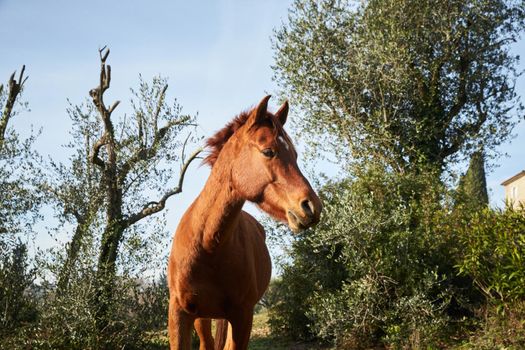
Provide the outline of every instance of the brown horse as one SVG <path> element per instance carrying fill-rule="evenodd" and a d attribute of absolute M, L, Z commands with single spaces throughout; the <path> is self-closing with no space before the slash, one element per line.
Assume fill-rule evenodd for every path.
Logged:
<path fill-rule="evenodd" d="M 213 169 L 202 191 L 183 216 L 175 234 L 168 266 L 168 279 L 170 294 L 168 327 L 171 349 L 190 350 L 191 328 L 193 323 L 200 340 L 200 350 L 224 349 L 247 349 L 252 325 L 254 307 L 267 288 L 271 274 L 271 262 L 265 242 L 264 228 L 250 215 L 242 210 L 244 203 L 250 200 L 274 218 L 287 223 L 292 230 L 299 231 L 318 223 L 322 203 L 297 166 L 297 154 L 283 127 L 287 119 L 288 109 L 287 101 L 274 115 L 266 111 L 270 96 L 266 96 L 255 108 L 248 112 L 242 113 L 206 142 L 211 152 L 205 160 Z M 218 322 L 215 343 L 211 330 L 211 319 L 222 319 Z"/>

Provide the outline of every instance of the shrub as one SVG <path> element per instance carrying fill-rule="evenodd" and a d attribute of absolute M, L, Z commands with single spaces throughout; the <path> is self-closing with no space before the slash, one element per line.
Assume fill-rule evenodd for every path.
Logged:
<path fill-rule="evenodd" d="M 142 283 L 137 283 L 133 289 L 133 303 L 132 307 L 136 314 L 135 316 L 139 323 L 139 327 L 142 331 L 147 332 L 152 331 L 165 330 L 167 326 L 169 298 L 169 291 L 167 283 L 167 278 L 166 274 L 162 274 L 158 279 L 150 281 L 142 281 Z"/>
<path fill-rule="evenodd" d="M 322 221 L 316 228 L 296 238 L 291 251 L 292 263 L 284 266 L 281 285 L 283 298 L 270 312 L 270 323 L 273 331 L 298 338 L 316 337 L 333 343 L 342 348 L 360 348 L 383 344 L 396 347 L 422 348 L 437 344 L 444 333 L 448 332 L 447 323 L 452 318 L 458 318 L 467 314 L 478 295 L 469 288 L 470 282 L 467 277 L 458 277 L 454 265 L 457 244 L 456 237 L 451 230 L 450 202 L 442 195 L 446 191 L 433 174 L 412 174 L 398 175 L 375 169 L 359 174 L 358 179 L 329 184 L 322 191 L 324 210 Z"/>
<path fill-rule="evenodd" d="M 29 267 L 26 245 L 19 241 L 11 247 L 7 245 L 0 255 L 0 337 L 6 336 L 13 332 L 18 328 L 27 324 L 35 321 L 38 315 L 37 307 L 33 293 L 33 282 L 35 278 L 35 269 Z"/>
<path fill-rule="evenodd" d="M 98 287 L 96 271 L 88 266 L 77 266 L 77 271 L 72 275 L 67 289 L 61 292 L 57 291 L 54 285 L 47 285 L 45 297 L 41 304 L 42 313 L 38 323 L 39 334 L 35 339 L 37 343 L 32 344 L 32 348 L 49 349 L 69 349 L 132 348 L 141 348 L 142 338 L 142 331 L 139 326 L 141 322 L 135 310 L 139 308 L 132 290 L 136 287 L 136 281 L 122 276 L 113 281 L 114 285 L 115 297 L 109 300 L 111 321 L 102 334 L 98 329 L 96 322 L 96 303 L 94 302 Z"/>
<path fill-rule="evenodd" d="M 523 210 L 515 210 L 509 207 L 505 211 L 488 209 L 475 213 L 469 220 L 465 220 L 459 227 L 459 237 L 462 248 L 462 253 L 459 258 L 458 268 L 460 273 L 471 277 L 475 284 L 490 302 L 496 303 L 499 311 L 504 312 L 508 309 L 508 305 L 525 298 L 525 214 Z"/>
<path fill-rule="evenodd" d="M 46 257 L 54 256 L 56 260 L 51 259 L 39 261 L 44 275 L 38 288 L 34 284 L 24 290 L 20 285 L 24 280 L 32 283 L 33 279 L 11 276 L 13 281 L 17 282 L 16 293 L 9 292 L 14 288 L 0 288 L 0 297 L 5 301 L 5 293 L 9 293 L 9 307 L 13 306 L 6 315 L 15 315 L 7 320 L 11 322 L 8 327 L 1 328 L 0 349 L 123 349 L 139 349 L 158 348 L 158 330 L 166 328 L 167 321 L 168 292 L 165 275 L 154 281 L 145 281 L 123 272 L 113 280 L 114 294 L 108 304 L 112 308 L 108 311 L 111 316 L 108 327 L 101 333 L 96 324 L 96 303 L 94 302 L 99 284 L 93 257 L 86 248 L 70 271 L 68 284 L 63 290 L 58 289 L 53 282 L 56 278 L 57 267 L 62 266 L 60 255 L 50 254 Z M 24 264 L 16 263 L 23 268 L 14 269 L 6 265 L 9 271 L 27 270 Z M 12 264 L 23 259 L 9 259 Z M 24 256 L 25 249 L 17 256 Z"/>

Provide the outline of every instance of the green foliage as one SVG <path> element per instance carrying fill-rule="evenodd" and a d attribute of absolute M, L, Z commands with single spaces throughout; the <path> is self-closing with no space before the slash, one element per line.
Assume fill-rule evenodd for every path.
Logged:
<path fill-rule="evenodd" d="M 16 80 L 14 72 L 6 86 L 0 84 L 0 228 L 0 338 L 9 337 L 20 329 L 26 327 L 37 319 L 38 313 L 36 298 L 37 291 L 33 284 L 36 274 L 35 268 L 31 264 L 27 254 L 27 239 L 31 234 L 31 228 L 38 216 L 38 210 L 41 203 L 41 196 L 36 190 L 36 185 L 41 175 L 35 163 L 39 159 L 38 154 L 31 149 L 36 136 L 32 133 L 25 140 L 12 126 L 12 120 L 18 116 L 22 111 L 27 110 L 27 103 L 20 100 L 27 77 L 24 77 L 24 66 Z M 0 341 L 0 348 L 4 342 Z"/>
<path fill-rule="evenodd" d="M 38 314 L 34 293 L 32 288 L 35 277 L 35 269 L 30 267 L 27 254 L 27 246 L 19 241 L 11 250 L 2 255 L 2 261 L 0 261 L 0 337 L 6 336 L 13 332 L 19 327 L 35 321 Z"/>
<path fill-rule="evenodd" d="M 485 169 L 485 161 L 483 151 L 477 151 L 472 154 L 467 172 L 461 177 L 458 189 L 458 198 L 457 203 L 462 205 L 463 209 L 472 210 L 482 209 L 487 207 L 489 203 L 486 180 Z"/>
<path fill-rule="evenodd" d="M 501 311 L 508 311 L 508 305 L 525 298 L 525 216 L 523 211 L 508 208 L 504 211 L 486 209 L 475 214 L 470 219 L 463 222 L 459 229 L 459 236 L 462 249 L 458 266 L 460 273 L 470 276 L 476 285 L 485 295 L 491 303 L 496 303 Z"/>
<path fill-rule="evenodd" d="M 13 75 L 6 86 L 0 84 L 0 193 L 3 193 L 0 197 L 0 251 L 13 249 L 17 241 L 16 236 L 22 234 L 27 234 L 37 215 L 40 199 L 34 187 L 40 174 L 34 162 L 38 160 L 38 156 L 31 148 L 37 135 L 32 134 L 26 139 L 22 138 L 12 126 L 12 120 L 17 117 L 23 111 L 28 110 L 28 104 L 20 100 L 26 78 L 23 77 L 24 67 L 17 81 Z"/>
<path fill-rule="evenodd" d="M 167 324 L 169 297 L 169 292 L 167 282 L 167 276 L 163 273 L 159 278 L 148 283 L 141 283 L 136 285 L 134 289 L 133 296 L 135 300 L 135 305 L 139 306 L 138 310 L 135 306 L 136 317 L 140 323 L 139 326 L 141 330 L 154 331 L 163 330 L 166 328 Z"/>
<path fill-rule="evenodd" d="M 519 348 L 523 340 L 523 313 L 519 307 L 525 299 L 525 214 L 510 208 L 504 211 L 490 209 L 472 210 L 456 206 L 434 174 L 398 175 L 373 169 L 362 173 L 356 179 L 327 184 L 322 191 L 324 207 L 323 219 L 319 226 L 295 239 L 290 254 L 291 260 L 283 268 L 282 279 L 275 284 L 273 293 L 278 298 L 270 310 L 270 325 L 274 333 L 304 340 L 321 339 L 341 348 L 368 348 L 380 345 L 396 348 L 425 348 L 442 347 L 455 334 L 465 335 L 465 329 L 473 326 L 476 330 L 465 348 L 493 348 L 498 344 Z M 491 314 L 487 319 L 483 309 L 498 310 L 499 315 Z M 515 335 L 514 340 L 504 339 L 511 333 Z"/>
<path fill-rule="evenodd" d="M 102 334 L 97 327 L 95 300 L 99 286 L 96 268 L 95 249 L 89 252 L 83 251 L 77 258 L 74 269 L 70 272 L 70 279 L 66 290 L 57 290 L 55 285 L 46 280 L 42 281 L 39 293 L 32 296 L 34 305 L 39 311 L 38 318 L 34 318 L 4 335 L 0 349 L 102 349 L 144 349 L 157 348 L 149 335 L 165 328 L 167 323 L 168 290 L 165 275 L 154 281 L 141 280 L 127 274 L 121 274 L 112 281 L 115 293 L 107 303 L 111 307 L 109 324 Z M 54 268 L 48 260 L 46 274 L 61 270 L 62 261 L 57 259 Z"/>
<path fill-rule="evenodd" d="M 457 277 L 454 262 L 456 240 L 447 228 L 446 213 L 450 205 L 442 195 L 443 189 L 435 174 L 424 174 L 400 176 L 372 168 L 354 180 L 328 184 L 323 191 L 324 214 L 322 222 L 314 229 L 297 238 L 291 253 L 293 264 L 285 265 L 281 285 L 283 297 L 270 312 L 270 323 L 274 332 L 305 339 L 315 336 L 343 347 L 363 348 L 382 344 L 397 347 L 422 348 L 437 344 L 441 336 L 451 330 L 447 328 L 448 322 L 466 315 L 477 297 L 476 291 L 468 290 L 469 278 Z"/>
<path fill-rule="evenodd" d="M 313 143 L 316 149 L 335 153 L 341 162 L 381 161 L 397 171 L 433 166 L 439 169 L 450 159 L 479 145 L 486 145 L 488 151 L 508 138 L 514 125 L 511 109 L 523 110 L 514 88 L 517 58 L 509 52 L 509 45 L 517 40 L 524 24 L 524 13 L 521 1 L 507 0 L 460 0 L 448 1 L 426 0 L 372 0 L 366 1 L 296 0 L 290 9 L 288 21 L 275 34 L 274 42 L 276 79 L 295 105 L 299 105 L 304 116 L 298 126 L 312 141 L 312 133 L 317 137 Z"/>
<path fill-rule="evenodd" d="M 88 268 L 71 278 L 67 292 L 59 295 L 54 293 L 52 286 L 48 289 L 42 306 L 44 311 L 39 321 L 39 327 L 42 331 L 37 338 L 34 347 L 45 349 L 82 349 L 119 348 L 128 347 L 134 344 L 140 345 L 140 331 L 137 326 L 137 321 L 132 317 L 130 312 L 133 307 L 128 285 L 131 281 L 124 279 L 113 280 L 115 291 L 119 296 L 109 300 L 107 305 L 111 305 L 111 319 L 104 333 L 100 333 L 97 328 L 96 317 L 96 306 L 94 302 L 98 287 L 98 280 L 94 269 Z"/>
<path fill-rule="evenodd" d="M 326 185 L 323 190 L 324 215 L 317 227 L 295 239 L 276 292 L 281 297 L 269 312 L 272 331 L 302 339 L 321 338 L 343 348 L 365 348 L 380 345 L 396 348 L 428 348 L 443 346 L 442 340 L 463 317 L 468 317 L 483 301 L 481 291 L 473 287 L 473 282 L 502 300 L 521 298 L 521 245 L 504 240 L 512 231 L 517 238 L 524 229 L 509 218 L 488 222 L 473 214 L 488 205 L 483 154 L 474 150 L 490 152 L 510 135 L 515 123 L 513 111 L 520 113 L 523 109 L 514 88 L 518 58 L 509 53 L 509 45 L 517 40 L 524 26 L 525 14 L 522 1 L 508 0 L 456 0 L 452 1 L 378 0 L 362 1 L 296 0 L 290 9 L 288 22 L 275 32 L 276 78 L 284 91 L 303 112 L 298 134 L 308 134 L 309 145 L 319 154 L 332 154 L 342 167 L 344 180 Z M 457 194 L 451 195 L 443 183 L 443 170 L 452 169 L 461 156 L 472 155 L 471 163 Z M 458 276 L 456 265 L 460 260 L 463 273 Z"/>
<path fill-rule="evenodd" d="M 93 272 L 82 280 L 75 279 L 75 283 L 70 286 L 69 294 L 55 297 L 56 299 L 47 300 L 44 306 L 45 312 L 40 321 L 40 328 L 46 331 L 38 340 L 50 349 L 71 349 L 75 348 L 90 349 L 109 348 L 114 349 L 118 348 L 139 349 L 146 348 L 149 332 L 157 331 L 166 327 L 167 321 L 167 286 L 161 282 L 146 283 L 133 279 L 128 276 L 118 276 L 117 281 L 113 280 L 115 294 L 107 304 L 111 306 L 110 321 L 103 333 L 98 332 L 93 302 L 97 292 L 95 281 L 99 281 Z"/>

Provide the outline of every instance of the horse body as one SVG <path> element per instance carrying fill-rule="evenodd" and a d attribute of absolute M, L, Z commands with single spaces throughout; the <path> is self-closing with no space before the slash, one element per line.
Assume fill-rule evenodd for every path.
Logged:
<path fill-rule="evenodd" d="M 211 319 L 225 319 L 231 324 L 226 345 L 228 349 L 247 349 L 251 329 L 254 306 L 264 293 L 269 283 L 271 274 L 271 261 L 265 242 L 264 229 L 252 216 L 241 210 L 246 200 L 254 202 L 275 218 L 288 222 L 293 229 L 301 229 L 318 222 L 321 205 L 318 198 L 297 168 L 295 152 L 282 127 L 288 111 L 287 102 L 274 116 L 266 111 L 268 96 L 254 110 L 239 117 L 207 142 L 214 150 L 207 160 L 212 166 L 212 171 L 202 191 L 183 216 L 175 235 L 168 265 L 168 282 L 170 290 L 169 323 L 170 345 L 172 349 L 185 350 L 190 349 L 191 328 L 193 323 L 199 336 L 201 350 L 214 350 L 214 340 L 211 334 Z M 227 328 L 220 327 L 219 334 Z M 222 347 L 223 339 L 218 346 Z"/>
<path fill-rule="evenodd" d="M 172 258 L 169 263 L 170 288 L 177 292 L 177 303 L 187 313 L 199 318 L 214 318 L 219 319 L 228 318 L 228 310 L 246 305 L 255 305 L 267 288 L 271 274 L 271 264 L 269 254 L 265 242 L 265 236 L 263 228 L 246 212 L 240 210 L 231 215 L 231 221 L 224 224 L 231 224 L 236 221 L 228 232 L 222 231 L 219 244 L 215 241 L 210 242 L 204 236 L 203 231 L 181 230 L 177 231 Z M 187 213 L 190 218 L 194 212 L 190 209 Z M 192 242 L 188 245 L 184 244 L 180 241 Z M 189 226 L 193 224 L 190 219 Z"/>

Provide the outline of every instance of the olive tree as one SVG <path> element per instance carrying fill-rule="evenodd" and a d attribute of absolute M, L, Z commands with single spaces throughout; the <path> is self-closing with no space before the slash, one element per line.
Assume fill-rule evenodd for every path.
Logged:
<path fill-rule="evenodd" d="M 39 156 L 31 149 L 36 135 L 31 135 L 24 140 L 13 126 L 12 121 L 19 113 L 27 108 L 27 104 L 20 100 L 27 78 L 24 65 L 17 76 L 15 71 L 10 77 L 6 85 L 0 84 L 0 239 L 0 336 L 10 333 L 22 325 L 35 319 L 37 313 L 34 297 L 30 294 L 35 276 L 35 269 L 30 264 L 27 252 L 27 238 L 31 236 L 32 225 L 38 216 L 38 209 L 40 202 L 40 197 L 36 190 L 36 181 L 39 175 L 33 163 Z"/>
<path fill-rule="evenodd" d="M 374 159 L 380 160 L 391 169 L 400 171 L 429 166 L 442 170 L 448 161 L 485 145 L 486 152 L 508 139 L 515 123 L 513 110 L 521 113 L 522 107 L 515 90 L 518 57 L 511 53 L 510 45 L 517 41 L 524 24 L 524 9 L 521 1 L 507 0 L 453 0 L 449 1 L 381 0 L 357 1 L 345 0 L 296 1 L 292 5 L 287 22 L 274 33 L 275 76 L 286 95 L 291 97 L 304 114 L 298 129 L 316 135 L 315 144 L 335 153 L 345 161 Z"/>
<path fill-rule="evenodd" d="M 107 105 L 103 98 L 111 83 L 111 68 L 106 62 L 110 51 L 103 48 L 100 52 L 99 84 L 89 92 L 91 100 L 81 105 L 70 105 L 68 112 L 73 122 L 72 141 L 67 145 L 73 152 L 67 163 L 51 162 L 51 173 L 44 189 L 53 199 L 57 215 L 62 222 L 73 226 L 73 231 L 62 255 L 57 280 L 57 294 L 66 296 L 79 289 L 75 279 L 82 278 L 82 268 L 86 266 L 89 283 L 88 289 L 94 287 L 90 297 L 91 318 L 84 323 L 94 322 L 91 333 L 96 333 L 92 341 L 86 336 L 83 343 L 72 345 L 79 346 L 111 347 L 124 344 L 114 336 L 119 332 L 121 320 L 116 323 L 114 301 L 120 298 L 124 301 L 130 295 L 122 296 L 122 269 L 139 269 L 151 266 L 153 260 L 159 256 L 158 246 L 152 248 L 152 243 L 159 243 L 164 238 L 163 215 L 156 221 L 154 215 L 164 210 L 168 200 L 182 191 L 184 177 L 191 162 L 197 158 L 200 148 L 188 155 L 188 148 L 196 141 L 194 117 L 182 113 L 182 108 L 176 101 L 169 103 L 167 99 L 168 80 L 156 76 L 150 84 L 141 79 L 138 89 L 132 89 L 131 114 L 116 118 L 114 114 L 121 101 Z M 141 261 L 132 260 L 142 253 Z M 131 293 L 131 289 L 126 289 L 125 294 Z"/>

